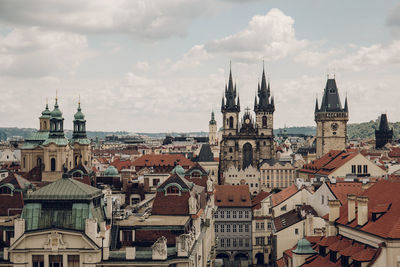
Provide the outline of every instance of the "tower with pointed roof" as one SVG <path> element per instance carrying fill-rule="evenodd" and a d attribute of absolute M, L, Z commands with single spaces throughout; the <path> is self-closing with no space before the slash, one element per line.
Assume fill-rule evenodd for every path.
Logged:
<path fill-rule="evenodd" d="M 219 170 L 220 178 L 220 183 L 223 183 L 223 173 L 233 166 L 239 170 L 243 170 L 251 166 L 258 167 L 258 163 L 263 160 L 273 158 L 274 152 L 273 139 L 273 114 L 275 109 L 273 96 L 271 97 L 269 84 L 267 85 L 264 70 L 263 72 L 261 85 L 258 86 L 258 94 L 255 99 L 254 107 L 255 117 L 251 112 L 250 108 L 246 108 L 244 113 L 241 119 L 239 119 L 240 107 L 240 102 L 236 87 L 232 81 L 232 73 L 230 70 L 229 80 L 228 84 L 225 88 L 225 94 L 222 99 L 223 129 L 222 139 L 220 143 L 220 163 Z"/>
<path fill-rule="evenodd" d="M 212 145 L 216 145 L 218 144 L 217 135 L 217 123 L 216 123 L 214 111 L 212 111 L 211 116 L 211 120 L 209 122 L 209 144 Z"/>
<path fill-rule="evenodd" d="M 73 148 L 73 165 L 75 168 L 80 165 L 87 166 L 90 170 L 91 166 L 91 158 L 90 141 L 87 137 L 86 130 L 86 123 L 85 116 L 82 112 L 80 100 L 79 99 L 77 111 L 74 115 L 73 128 L 73 136 L 70 141 Z"/>
<path fill-rule="evenodd" d="M 50 129 L 50 123 L 51 113 L 48 107 L 48 103 L 46 103 L 46 106 L 44 111 L 42 112 L 40 118 L 39 116 L 40 126 L 39 131 L 49 131 Z"/>
<path fill-rule="evenodd" d="M 380 118 L 379 119 L 379 123 L 378 127 L 375 131 L 376 149 L 380 149 L 384 147 L 387 144 L 392 142 L 393 138 L 393 129 L 390 128 L 386 114 L 381 114 Z"/>
<path fill-rule="evenodd" d="M 316 155 L 318 159 L 331 150 L 343 150 L 346 148 L 347 134 L 347 122 L 349 118 L 348 105 L 346 96 L 344 108 L 342 107 L 335 78 L 332 79 L 328 77 L 320 107 L 318 104 L 318 99 L 316 99 L 315 112 L 315 120 L 317 125 L 316 142 Z"/>

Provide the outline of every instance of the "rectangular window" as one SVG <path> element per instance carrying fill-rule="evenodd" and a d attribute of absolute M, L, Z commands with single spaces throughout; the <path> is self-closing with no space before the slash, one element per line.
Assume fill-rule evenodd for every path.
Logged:
<path fill-rule="evenodd" d="M 260 225 L 257 221 L 256 223 L 256 230 L 259 230 L 260 229 Z"/>
<path fill-rule="evenodd" d="M 245 239 L 245 247 L 249 247 L 250 245 L 249 239 Z"/>
<path fill-rule="evenodd" d="M 359 175 L 362 171 L 362 165 L 357 165 L 357 172 Z"/>
<path fill-rule="evenodd" d="M 271 245 L 272 243 L 272 238 L 270 237 L 268 237 L 268 245 Z"/>
<path fill-rule="evenodd" d="M 229 241 L 232 240 L 228 238 L 227 240 L 226 238 L 226 247 L 230 247 L 231 246 L 231 242 Z"/>
<path fill-rule="evenodd" d="M 218 212 L 219 211 L 215 212 L 214 216 L 216 220 L 217 218 L 218 220 Z"/>
<path fill-rule="evenodd" d="M 286 205 L 285 205 L 281 207 L 281 211 L 286 211 L 287 207 Z"/>
<path fill-rule="evenodd" d="M 218 226 L 220 225 L 216 224 L 215 225 L 215 232 L 218 232 L 219 227 L 218 229 Z"/>
<path fill-rule="evenodd" d="M 237 226 L 235 223 L 232 227 L 233 232 L 237 232 Z"/>
<path fill-rule="evenodd" d="M 245 226 L 245 232 L 249 232 L 249 225 L 247 223 Z"/>
<path fill-rule="evenodd" d="M 61 267 L 63 266 L 63 262 L 62 255 L 49 255 L 49 267 Z"/>
<path fill-rule="evenodd" d="M 249 218 L 249 211 L 245 211 L 245 218 Z"/>
<path fill-rule="evenodd" d="M 123 232 L 123 241 L 130 241 L 128 242 L 132 241 L 132 231 L 128 230 L 121 231 Z"/>
<path fill-rule="evenodd" d="M 257 237 L 256 240 L 256 245 L 264 245 L 265 243 L 265 237 Z"/>
<path fill-rule="evenodd" d="M 237 217 L 237 211 L 233 211 L 233 218 L 236 219 Z"/>
<path fill-rule="evenodd" d="M 153 179 L 153 186 L 157 186 L 159 184 L 160 180 L 161 179 Z"/>
<path fill-rule="evenodd" d="M 364 174 L 367 174 L 368 172 L 368 166 L 367 165 L 363 165 L 363 170 Z"/>
<path fill-rule="evenodd" d="M 223 215 L 225 215 L 223 210 L 222 212 L 221 210 L 220 214 L 220 218 L 222 219 L 226 216 Z"/>
<path fill-rule="evenodd" d="M 229 219 L 230 219 L 231 212 L 229 211 L 227 211 L 226 214 L 226 218 Z"/>
<path fill-rule="evenodd" d="M 226 232 L 228 232 L 229 233 L 231 229 L 231 225 L 229 224 L 227 225 L 226 226 Z"/>
<path fill-rule="evenodd" d="M 221 247 L 225 247 L 225 239 L 220 239 L 220 245 Z"/>
<path fill-rule="evenodd" d="M 355 174 L 356 172 L 356 165 L 352 165 L 351 167 L 352 169 L 352 173 Z"/>
<path fill-rule="evenodd" d="M 237 239 L 233 239 L 233 240 L 232 244 L 233 242 L 232 246 L 234 247 L 237 247 Z"/>
<path fill-rule="evenodd" d="M 299 233 L 299 232 L 298 228 L 295 228 L 295 235 L 298 235 Z"/>
<path fill-rule="evenodd" d="M 243 218 L 243 211 L 239 211 L 239 219 Z"/>
<path fill-rule="evenodd" d="M 241 223 L 239 226 L 239 232 L 243 232 L 243 225 Z"/>
<path fill-rule="evenodd" d="M 261 222 L 260 225 L 260 229 L 264 229 L 264 222 Z"/>
<path fill-rule="evenodd" d="M 222 234 L 225 230 L 223 223 L 221 226 L 220 224 L 220 231 Z"/>
<path fill-rule="evenodd" d="M 68 267 L 79 267 L 79 255 L 68 255 Z"/>
<path fill-rule="evenodd" d="M 32 255 L 32 266 L 35 267 L 44 267 L 44 256 L 42 255 Z"/>
<path fill-rule="evenodd" d="M 321 204 L 324 205 L 324 196 L 322 194 L 321 199 Z"/>
<path fill-rule="evenodd" d="M 241 247 L 243 246 L 243 240 L 241 237 L 238 242 L 240 248 Z"/>

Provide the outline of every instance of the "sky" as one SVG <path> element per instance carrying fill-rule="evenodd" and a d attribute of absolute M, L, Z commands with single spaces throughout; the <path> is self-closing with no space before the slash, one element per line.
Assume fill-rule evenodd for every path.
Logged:
<path fill-rule="evenodd" d="M 400 75 L 400 4 L 393 0 L 378 1 L 366 0 L 339 1 L 316 0 L 146 0 L 27 1 L 0 0 L 0 127 L 39 127 L 38 119 L 47 102 L 52 110 L 57 93 L 66 129 L 72 129 L 72 121 L 80 97 L 82 110 L 86 116 L 88 130 L 142 132 L 160 132 L 207 131 L 211 110 L 215 111 L 217 122 L 221 126 L 221 100 L 231 61 L 233 77 L 240 95 L 241 110 L 254 105 L 254 95 L 264 67 L 275 99 L 274 128 L 286 126 L 313 126 L 315 98 L 321 99 L 328 75 L 335 76 L 342 102 L 348 97 L 350 123 L 376 120 L 381 113 L 387 113 L 389 121 L 400 121 Z"/>

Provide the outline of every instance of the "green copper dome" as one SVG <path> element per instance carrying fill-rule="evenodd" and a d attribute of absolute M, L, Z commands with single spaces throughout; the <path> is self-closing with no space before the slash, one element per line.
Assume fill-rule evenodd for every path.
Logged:
<path fill-rule="evenodd" d="M 56 97 L 56 103 L 55 103 L 53 111 L 51 111 L 51 117 L 56 118 L 62 118 L 62 113 L 60 109 L 59 110 L 58 101 Z"/>
<path fill-rule="evenodd" d="M 171 172 L 172 174 L 176 174 L 175 173 L 181 176 L 184 176 L 185 175 L 185 171 L 182 166 L 178 165 L 177 164 Z"/>
<path fill-rule="evenodd" d="M 292 250 L 293 253 L 298 254 L 303 254 L 301 255 L 308 254 L 316 254 L 316 251 L 312 248 L 311 243 L 305 238 L 303 238 L 298 241 L 296 249 Z"/>
<path fill-rule="evenodd" d="M 113 166 L 111 165 L 105 170 L 104 175 L 105 176 L 119 176 L 118 170 Z"/>
<path fill-rule="evenodd" d="M 81 112 L 81 110 L 80 103 L 79 103 L 77 111 L 74 116 L 74 119 L 77 120 L 84 120 L 85 118 L 84 114 Z"/>
<path fill-rule="evenodd" d="M 44 111 L 43 110 L 41 114 L 42 114 L 41 118 L 49 118 L 51 117 L 51 113 L 49 109 L 48 108 L 48 104 L 46 104 L 46 107 Z"/>

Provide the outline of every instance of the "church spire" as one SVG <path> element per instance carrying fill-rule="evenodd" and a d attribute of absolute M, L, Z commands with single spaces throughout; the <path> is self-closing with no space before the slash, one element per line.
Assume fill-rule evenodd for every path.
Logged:
<path fill-rule="evenodd" d="M 237 105 L 240 109 L 240 98 L 238 94 L 237 101 Z"/>
<path fill-rule="evenodd" d="M 233 83 L 232 71 L 231 64 L 230 65 L 229 78 L 228 83 L 225 87 L 225 97 L 226 103 L 223 103 L 222 110 L 222 112 L 227 111 L 235 112 L 239 112 L 240 110 L 240 106 L 236 104 L 241 102 L 236 99 L 237 95 L 237 91 L 236 84 Z"/>
<path fill-rule="evenodd" d="M 318 98 L 316 98 L 315 111 L 316 112 L 320 111 L 319 110 L 318 103 Z"/>
<path fill-rule="evenodd" d="M 347 95 L 345 99 L 344 112 L 348 112 L 348 106 Z"/>

